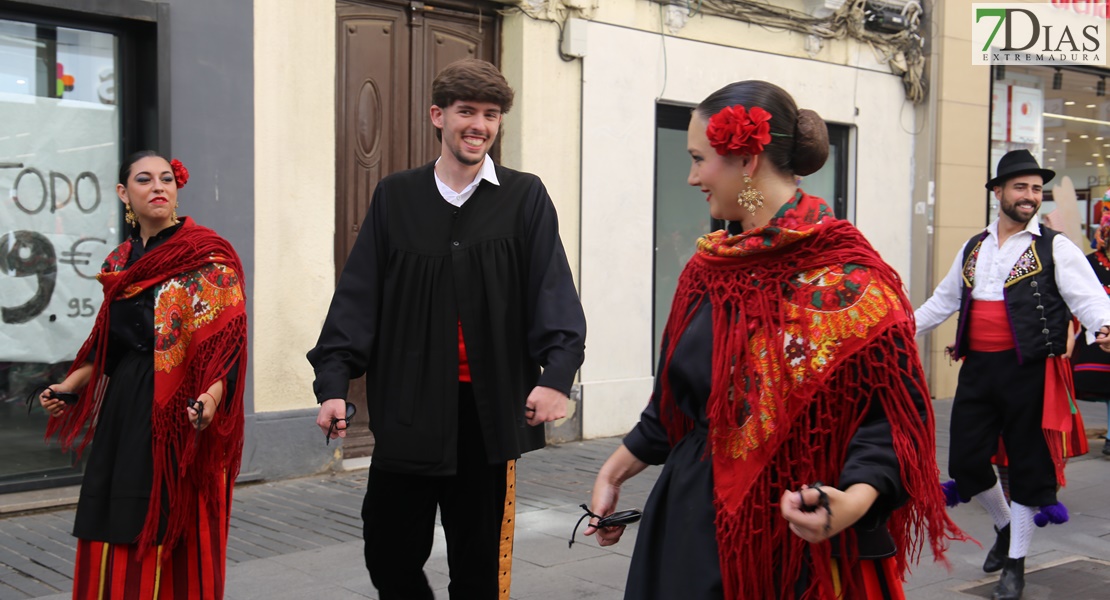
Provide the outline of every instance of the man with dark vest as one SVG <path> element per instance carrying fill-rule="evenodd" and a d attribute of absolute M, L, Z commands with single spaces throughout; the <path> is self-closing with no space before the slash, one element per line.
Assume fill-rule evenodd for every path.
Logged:
<path fill-rule="evenodd" d="M 1056 504 L 1056 487 L 1063 484 L 1062 432 L 1070 415 L 1066 394 L 1060 395 L 1069 320 L 1074 313 L 1104 350 L 1110 351 L 1110 301 L 1082 252 L 1065 235 L 1040 225 L 1036 215 L 1042 203 L 1042 188 L 1056 173 L 1043 169 L 1026 149 L 1006 153 L 998 163 L 997 176 L 986 183 L 999 202 L 998 218 L 966 243 L 932 296 L 915 313 L 919 335 L 928 332 L 959 310 L 954 356 L 963 360 L 951 415 L 949 470 L 961 498 L 976 498 L 992 517 L 998 534 L 982 568 L 988 572 L 1003 571 L 991 598 L 1008 600 L 1020 598 L 1024 585 L 1024 562 L 1039 507 Z M 1009 460 L 1011 506 L 1007 502 L 990 460 L 997 453 L 1000 436 Z"/>

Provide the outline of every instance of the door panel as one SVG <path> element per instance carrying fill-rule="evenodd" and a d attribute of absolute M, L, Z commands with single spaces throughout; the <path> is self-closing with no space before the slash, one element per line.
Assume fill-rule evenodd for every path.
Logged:
<path fill-rule="evenodd" d="M 341 2 L 337 6 L 338 79 L 337 112 L 339 119 L 337 126 L 337 221 L 336 266 L 341 270 L 368 210 L 374 187 L 385 175 L 408 167 L 409 134 L 405 116 L 409 103 L 404 83 L 409 71 L 408 50 L 410 38 L 404 10 L 389 7 L 365 6 Z"/>
<path fill-rule="evenodd" d="M 335 257 L 338 279 L 368 210 L 373 191 L 379 180 L 389 173 L 406 168 L 409 136 L 405 114 L 408 104 L 405 82 L 410 68 L 408 61 L 410 38 L 404 9 L 385 6 L 367 6 L 339 1 L 337 5 L 337 70 L 336 191 L 337 195 Z M 351 381 L 347 398 L 359 408 L 344 444 L 344 456 L 350 458 L 371 455 L 373 447 L 373 437 L 368 428 L 365 377 Z"/>
<path fill-rule="evenodd" d="M 497 22 L 487 13 L 482 16 L 439 9 L 431 12 L 422 12 L 413 17 L 413 111 L 411 125 L 413 134 L 412 157 L 414 165 L 424 164 L 438 157 L 440 150 L 440 143 L 436 137 L 434 127 L 430 122 L 427 109 L 431 104 L 431 84 L 437 74 L 450 63 L 467 58 L 477 58 L 496 63 L 495 54 L 497 37 L 490 34 L 496 30 Z M 499 155 L 491 153 L 496 160 Z"/>
<path fill-rule="evenodd" d="M 341 0 L 336 3 L 337 76 L 336 111 L 336 220 L 335 259 L 337 279 L 340 274 L 365 218 L 376 184 L 388 174 L 425 164 L 439 155 L 440 145 L 429 120 L 430 86 L 436 74 L 450 62 L 474 56 L 496 63 L 499 32 L 494 10 L 490 7 L 474 13 L 458 10 L 462 4 L 454 0 L 439 2 L 401 2 L 394 0 L 363 2 Z M 373 437 L 367 428 L 368 418 L 365 378 L 352 380 L 347 398 L 359 408 L 342 449 L 345 459 L 372 455 Z M 490 153 L 497 160 L 499 144 Z"/>

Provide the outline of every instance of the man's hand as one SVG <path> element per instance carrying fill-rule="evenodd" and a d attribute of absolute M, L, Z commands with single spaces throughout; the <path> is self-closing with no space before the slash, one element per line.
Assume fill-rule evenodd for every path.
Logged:
<path fill-rule="evenodd" d="M 533 426 L 557 420 L 565 417 L 567 413 L 567 405 L 568 397 L 554 389 L 541 386 L 536 386 L 529 395 L 525 404 L 525 416 L 528 424 Z"/>
<path fill-rule="evenodd" d="M 333 419 L 345 419 L 346 415 L 346 401 L 343 399 L 330 399 L 321 403 L 317 419 L 317 424 L 325 434 L 332 439 L 345 437 L 346 433 L 346 424 L 342 427 L 337 425 L 334 431 L 332 429 Z"/>
<path fill-rule="evenodd" d="M 1095 341 L 1103 351 L 1110 352 L 1110 325 L 1105 325 L 1100 328 L 1095 337 Z"/>

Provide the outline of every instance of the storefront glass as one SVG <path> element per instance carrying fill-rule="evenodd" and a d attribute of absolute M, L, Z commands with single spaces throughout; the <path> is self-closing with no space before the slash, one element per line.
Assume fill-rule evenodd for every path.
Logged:
<path fill-rule="evenodd" d="M 1110 99 L 1106 95 L 1106 79 L 1110 71 L 1086 67 L 1008 66 L 993 68 L 994 79 L 991 119 L 991 170 L 992 174 L 1002 155 L 1011 150 L 1027 148 L 1043 166 L 1057 172 L 1056 178 L 1047 185 L 1041 214 L 1049 225 L 1072 235 L 1086 252 L 1090 250 L 1090 242 L 1098 225 L 1104 198 L 1110 185 Z M 993 219 L 997 211 L 997 204 L 992 195 L 988 218 Z"/>
<path fill-rule="evenodd" d="M 0 167 L 0 252 L 0 493 L 72 481 L 81 470 L 71 455 L 63 455 L 54 444 L 42 442 L 46 417 L 35 401 L 29 413 L 24 401 L 37 387 L 60 381 L 89 332 L 102 299 L 95 276 L 104 257 L 120 239 L 120 206 L 114 190 L 120 155 L 120 111 L 116 101 L 115 78 L 118 71 L 117 38 L 113 34 L 0 19 Z"/>

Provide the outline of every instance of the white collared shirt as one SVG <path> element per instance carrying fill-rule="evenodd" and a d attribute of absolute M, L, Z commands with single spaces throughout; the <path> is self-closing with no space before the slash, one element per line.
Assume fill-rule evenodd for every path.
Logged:
<path fill-rule="evenodd" d="M 1095 335 L 1102 326 L 1110 324 L 1110 300 L 1082 251 L 1065 234 L 1054 236 L 1052 249 L 1055 266 L 1055 280 L 1063 300 L 1087 330 L 1087 342 L 1093 343 Z M 998 220 L 993 221 L 987 228 L 987 235 L 980 248 L 976 264 L 975 283 L 971 295 L 974 300 L 995 301 L 1003 300 L 1004 285 L 1014 265 L 1040 232 L 1039 218 L 1035 215 L 1023 230 L 1010 236 L 1000 247 L 998 243 Z M 929 299 L 915 311 L 918 336 L 937 327 L 960 308 L 964 251 L 958 252 L 951 268 Z"/>
<path fill-rule="evenodd" d="M 494 166 L 494 163 L 489 155 L 487 154 L 479 171 L 473 181 L 460 192 L 455 192 L 440 179 L 434 169 L 433 170 L 437 187 L 442 197 L 449 203 L 457 207 L 461 207 L 474 193 L 480 183 L 483 179 L 495 185 L 499 185 Z M 440 162 L 437 158 L 436 165 Z"/>

